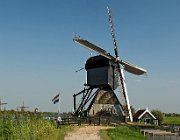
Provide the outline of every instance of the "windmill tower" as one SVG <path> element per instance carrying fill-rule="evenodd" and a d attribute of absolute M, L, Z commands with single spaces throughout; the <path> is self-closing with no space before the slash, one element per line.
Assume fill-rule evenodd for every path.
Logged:
<path fill-rule="evenodd" d="M 6 105 L 8 103 L 4 103 L 1 101 L 1 97 L 0 99 L 0 110 L 1 112 L 1 107 L 2 105 Z"/>
<path fill-rule="evenodd" d="M 110 55 L 110 54 L 101 48 L 93 44 L 86 40 L 76 36 L 73 40 L 77 43 L 86 48 L 96 52 L 100 54 L 100 55 L 95 56 L 91 57 L 86 61 L 85 68 L 87 72 L 87 82 L 84 89 L 80 92 L 76 94 L 74 94 L 74 116 L 78 115 L 84 110 L 88 112 L 93 115 L 103 110 L 109 110 L 109 108 L 111 112 L 116 112 L 119 116 L 123 118 L 124 117 L 129 118 L 129 121 L 132 121 L 132 116 L 126 85 L 123 70 L 125 70 L 133 74 L 140 75 L 145 74 L 146 70 L 129 63 L 127 61 L 121 60 L 119 59 L 117 42 L 116 42 L 114 26 L 113 24 L 111 11 L 110 11 L 108 7 L 108 13 L 111 31 L 114 47 L 115 56 Z M 83 94 L 81 101 L 77 109 L 76 105 L 76 96 L 80 95 Z M 115 90 L 119 88 L 121 91 L 122 97 L 118 98 L 116 94 L 115 95 Z M 91 101 L 89 105 L 86 110 L 85 108 L 86 104 L 90 101 Z M 93 93 L 94 88 L 95 89 L 97 90 Z"/>

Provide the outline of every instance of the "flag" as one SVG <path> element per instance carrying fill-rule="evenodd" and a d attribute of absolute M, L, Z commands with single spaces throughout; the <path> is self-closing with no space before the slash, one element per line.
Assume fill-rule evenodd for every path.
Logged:
<path fill-rule="evenodd" d="M 57 94 L 52 100 L 52 101 L 55 105 L 58 101 L 59 103 L 59 94 Z"/>

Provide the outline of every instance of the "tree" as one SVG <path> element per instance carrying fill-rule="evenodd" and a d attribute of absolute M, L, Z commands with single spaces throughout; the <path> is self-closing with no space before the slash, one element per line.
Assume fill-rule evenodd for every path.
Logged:
<path fill-rule="evenodd" d="M 130 106 L 132 114 L 133 116 L 136 112 L 136 111 L 134 107 L 132 106 Z"/>
<path fill-rule="evenodd" d="M 151 113 L 155 116 L 158 121 L 158 124 L 161 125 L 163 121 L 164 117 L 164 115 L 160 110 L 156 109 L 157 110 L 152 110 Z"/>
<path fill-rule="evenodd" d="M 128 106 L 127 105 L 123 105 L 123 108 L 125 112 L 126 116 L 130 115 L 129 114 L 128 111 Z M 132 115 L 134 115 L 136 111 L 134 107 L 132 106 L 130 106 L 131 111 Z"/>

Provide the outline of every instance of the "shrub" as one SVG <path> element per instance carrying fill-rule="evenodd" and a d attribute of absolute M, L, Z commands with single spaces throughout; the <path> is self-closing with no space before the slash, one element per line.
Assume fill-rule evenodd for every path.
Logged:
<path fill-rule="evenodd" d="M 159 126 L 160 125 L 161 125 L 163 121 L 164 117 L 163 113 L 159 110 L 152 110 L 151 113 L 157 118 Z"/>

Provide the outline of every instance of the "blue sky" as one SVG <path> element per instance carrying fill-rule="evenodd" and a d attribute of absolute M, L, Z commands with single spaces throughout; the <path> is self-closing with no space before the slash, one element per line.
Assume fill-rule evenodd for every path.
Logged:
<path fill-rule="evenodd" d="M 73 32 L 108 51 L 113 55 L 113 46 L 110 32 L 106 7 L 109 6 L 112 10 L 119 50 L 120 57 L 128 61 L 147 69 L 148 73 L 147 77 L 141 76 L 135 76 L 125 72 L 127 86 L 131 105 L 137 109 L 148 107 L 151 109 L 159 109 L 165 112 L 175 112 L 180 113 L 179 106 L 180 95 L 179 91 L 180 83 L 180 76 L 179 72 L 180 64 L 180 58 L 179 54 L 180 50 L 180 0 L 114 0 L 110 1 L 106 0 L 102 1 L 92 0 L 80 0 L 76 1 L 68 0 L 37 0 L 39 1 L 31 0 L 7 0 L 5 1 L 0 1 L 0 96 L 3 102 L 8 102 L 7 109 L 16 109 L 24 101 L 26 106 L 30 106 L 29 110 L 33 110 L 34 107 L 40 107 L 40 111 L 57 111 L 58 105 L 52 104 L 51 100 L 60 90 L 61 96 L 61 111 L 72 111 L 73 99 L 73 94 L 78 92 L 83 89 L 83 85 L 85 82 L 85 70 L 75 74 L 76 70 L 84 66 L 86 59 L 90 57 L 90 52 L 73 42 Z"/>

